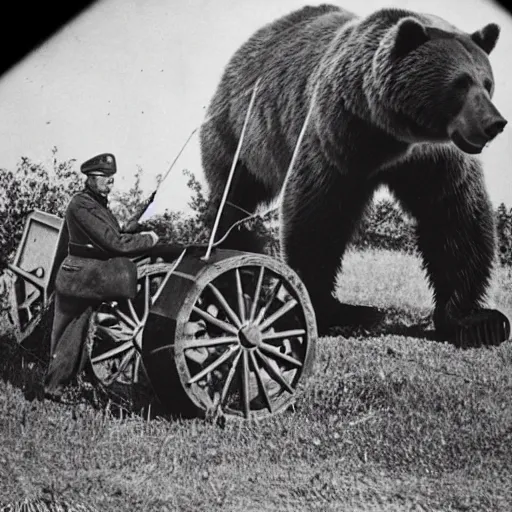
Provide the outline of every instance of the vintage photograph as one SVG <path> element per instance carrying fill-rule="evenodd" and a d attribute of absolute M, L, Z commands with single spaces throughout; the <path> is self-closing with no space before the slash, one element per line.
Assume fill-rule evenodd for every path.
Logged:
<path fill-rule="evenodd" d="M 511 91 L 512 13 L 494 0 L 326 1 L 214 0 L 96 0 L 61 8 L 51 5 L 22 10 L 10 20 L 26 32 L 3 57 L 0 81 L 0 511 L 169 511 L 326 511 L 508 511 L 512 509 L 512 173 Z"/>

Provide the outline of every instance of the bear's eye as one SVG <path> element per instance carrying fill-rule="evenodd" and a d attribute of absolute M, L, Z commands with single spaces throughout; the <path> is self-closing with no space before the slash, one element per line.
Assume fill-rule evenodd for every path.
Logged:
<path fill-rule="evenodd" d="M 454 87 L 458 90 L 464 91 L 468 89 L 470 86 L 472 82 L 470 75 L 466 74 L 459 76 L 454 82 Z"/>
<path fill-rule="evenodd" d="M 487 78 L 487 79 L 484 80 L 484 88 L 488 91 L 486 92 L 491 93 L 493 86 L 493 84 L 491 80 Z"/>

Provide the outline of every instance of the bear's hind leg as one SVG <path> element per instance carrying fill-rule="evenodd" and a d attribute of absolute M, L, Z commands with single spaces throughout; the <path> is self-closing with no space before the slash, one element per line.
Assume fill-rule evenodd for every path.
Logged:
<path fill-rule="evenodd" d="M 509 320 L 499 311 L 485 308 L 483 304 L 490 280 L 495 250 L 495 232 L 493 211 L 485 187 L 482 169 L 476 160 L 465 156 L 461 152 L 445 149 L 443 154 L 439 151 L 435 159 L 424 154 L 389 172 L 387 183 L 401 204 L 417 219 L 418 248 L 423 258 L 424 267 L 433 290 L 435 303 L 434 323 L 439 336 L 461 346 L 496 345 L 508 339 L 510 332 Z"/>

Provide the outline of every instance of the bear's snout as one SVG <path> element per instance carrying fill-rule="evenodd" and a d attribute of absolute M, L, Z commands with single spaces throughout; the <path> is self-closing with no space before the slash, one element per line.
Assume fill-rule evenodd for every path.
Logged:
<path fill-rule="evenodd" d="M 486 92 L 478 91 L 473 91 L 473 93 L 468 95 L 464 104 L 461 110 L 448 126 L 448 136 L 457 147 L 468 154 L 476 154 L 481 153 L 486 144 L 492 140 L 505 129 L 507 122 L 494 105 Z"/>
<path fill-rule="evenodd" d="M 503 131 L 508 121 L 506 120 L 498 114 L 497 119 L 491 119 L 487 127 L 485 128 L 485 132 L 488 137 L 489 141 L 495 138 L 497 135 Z"/>

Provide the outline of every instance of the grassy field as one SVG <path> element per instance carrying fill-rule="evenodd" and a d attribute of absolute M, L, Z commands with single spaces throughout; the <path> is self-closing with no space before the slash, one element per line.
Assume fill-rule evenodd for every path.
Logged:
<path fill-rule="evenodd" d="M 431 297 L 417 258 L 381 252 L 348 254 L 337 294 L 344 301 L 382 306 L 389 312 L 387 326 L 378 332 L 347 339 L 340 336 L 319 339 L 314 377 L 292 410 L 259 423 L 229 422 L 223 426 L 199 420 L 149 420 L 136 416 L 123 416 L 109 408 L 97 409 L 87 402 L 73 406 L 26 400 L 26 391 L 41 378 L 43 368 L 36 362 L 29 363 L 4 341 L 0 366 L 0 504 L 28 497 L 52 497 L 89 502 L 101 511 L 209 511 L 512 511 L 512 341 L 493 348 L 459 350 L 448 344 L 432 341 L 425 319 L 431 309 Z M 512 317 L 512 274 L 497 268 L 488 302 Z M 423 331 L 413 328 L 421 322 Z"/>

